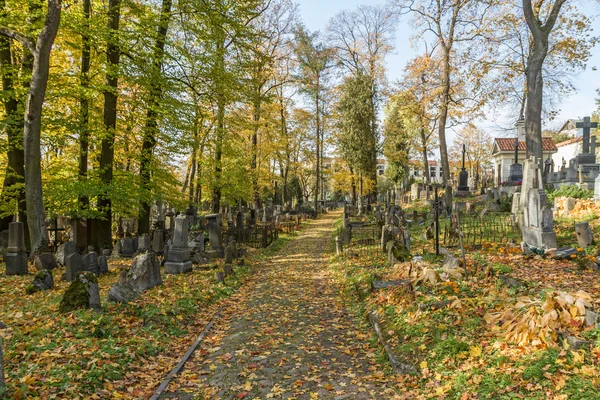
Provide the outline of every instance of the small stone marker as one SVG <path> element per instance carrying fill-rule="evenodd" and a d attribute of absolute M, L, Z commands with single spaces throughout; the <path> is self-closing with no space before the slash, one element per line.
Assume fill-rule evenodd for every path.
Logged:
<path fill-rule="evenodd" d="M 26 293 L 29 294 L 35 293 L 40 291 L 52 289 L 54 287 L 54 283 L 53 279 L 52 272 L 48 270 L 40 270 L 36 275 L 32 283 L 26 287 Z"/>
<path fill-rule="evenodd" d="M 96 311 L 101 311 L 100 299 L 98 283 L 97 279 L 94 274 L 87 272 L 80 272 L 75 278 L 65 293 L 59 307 L 59 311 L 63 313 L 72 311 L 76 309 L 85 308 L 90 308 Z"/>
<path fill-rule="evenodd" d="M 101 274 L 105 274 L 109 272 L 108 262 L 108 258 L 110 255 L 110 250 L 106 249 L 104 249 L 103 251 L 102 249 L 102 253 L 103 254 L 98 257 L 98 273 Z"/>
<path fill-rule="evenodd" d="M 151 241 L 150 236 L 147 234 L 142 234 L 138 239 L 138 244 L 137 251 L 140 253 L 146 251 L 150 249 L 152 244 Z"/>
<path fill-rule="evenodd" d="M 66 272 L 65 277 L 66 281 L 74 281 L 79 273 L 83 271 L 83 261 L 81 255 L 78 253 L 73 253 L 66 257 Z"/>
<path fill-rule="evenodd" d="M 152 251 L 158 254 L 162 254 L 164 251 L 164 237 L 163 230 L 161 229 L 156 229 L 153 234 L 152 243 Z"/>
<path fill-rule="evenodd" d="M 590 226 L 588 222 L 581 222 L 579 223 L 575 223 L 574 228 L 575 226 L 575 231 L 579 247 L 585 248 L 593 244 L 593 234 Z"/>

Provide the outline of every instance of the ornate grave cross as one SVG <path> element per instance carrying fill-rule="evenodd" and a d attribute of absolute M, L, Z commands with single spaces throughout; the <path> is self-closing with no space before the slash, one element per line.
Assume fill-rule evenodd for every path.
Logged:
<path fill-rule="evenodd" d="M 55 250 L 58 246 L 58 235 L 57 237 L 58 232 L 63 231 L 66 229 L 64 228 L 59 228 L 58 225 L 58 220 L 56 216 L 53 221 L 53 227 L 51 227 L 47 229 L 49 232 L 53 232 L 53 245 Z"/>
<path fill-rule="evenodd" d="M 590 129 L 594 127 L 594 129 L 598 127 L 598 122 L 590 122 L 590 117 L 584 117 L 583 122 L 577 122 L 576 125 L 577 128 L 583 128 L 583 153 L 589 153 L 590 137 Z"/>

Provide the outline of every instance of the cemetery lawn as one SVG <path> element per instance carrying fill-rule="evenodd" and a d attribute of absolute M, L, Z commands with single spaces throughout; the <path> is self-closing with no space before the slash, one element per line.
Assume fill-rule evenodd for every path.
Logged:
<path fill-rule="evenodd" d="M 53 271 L 55 286 L 52 290 L 25 295 L 25 287 L 33 280 L 33 275 L 21 276 L 2 276 L 0 321 L 8 327 L 0 332 L 4 341 L 6 379 L 11 397 L 17 399 L 29 397 L 38 398 L 149 398 L 163 378 L 176 364 L 220 306 L 221 300 L 233 294 L 257 267 L 270 255 L 291 239 L 293 235 L 283 235 L 267 249 L 249 253 L 244 266 L 235 266 L 235 276 L 228 278 L 225 285 L 214 282 L 213 271 L 195 268 L 192 273 L 176 275 L 163 274 L 163 284 L 144 293 L 140 299 L 126 306 L 105 301 L 109 287 L 118 281 L 120 269 L 129 268 L 131 260 L 110 261 L 110 273 L 99 277 L 100 291 L 104 313 L 98 314 L 90 310 L 80 310 L 65 314 L 58 313 L 58 306 L 68 284 L 60 279 L 64 268 Z M 4 274 L 4 265 L 0 264 L 0 273 Z"/>
<path fill-rule="evenodd" d="M 415 366 L 415 374 L 397 376 L 404 398 L 493 399 L 525 398 L 530 399 L 597 399 L 600 388 L 600 328 L 585 325 L 586 311 L 600 311 L 600 273 L 590 262 L 598 248 L 581 249 L 573 258 L 558 260 L 535 255 L 523 256 L 518 245 L 486 243 L 476 248 L 467 248 L 468 279 L 464 279 L 462 269 L 442 269 L 443 256 L 436 257 L 433 242 L 425 239 L 422 226 L 412 226 L 411 230 L 412 250 L 423 257 L 421 261 L 389 264 L 381 253 L 361 254 L 356 258 L 331 257 L 330 265 L 342 287 L 345 300 L 361 317 L 373 312 L 380 317 L 384 337 L 397 359 Z M 577 247 L 572 220 L 558 220 L 556 226 L 560 246 Z M 409 279 L 409 270 L 413 288 L 402 286 L 374 291 L 371 282 Z M 600 227 L 594 219 L 592 226 L 596 238 L 600 237 Z M 451 247 L 451 252 L 460 259 L 460 249 Z"/>

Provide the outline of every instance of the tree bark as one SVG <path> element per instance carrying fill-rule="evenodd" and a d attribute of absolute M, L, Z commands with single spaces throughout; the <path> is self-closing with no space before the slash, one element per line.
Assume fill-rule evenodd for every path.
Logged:
<path fill-rule="evenodd" d="M 314 204 L 315 212 L 318 212 L 319 187 L 320 183 L 320 107 L 319 103 L 320 97 L 320 84 L 319 77 L 317 77 L 315 102 L 316 106 L 316 165 L 315 172 L 316 178 L 314 198 Z"/>
<path fill-rule="evenodd" d="M 424 171 L 425 181 L 428 186 L 431 182 L 429 170 L 428 158 L 427 147 L 427 138 L 425 132 L 425 130 L 422 126 L 420 129 L 421 142 L 422 144 L 423 161 Z"/>
<path fill-rule="evenodd" d="M 216 69 L 215 73 L 219 75 L 216 77 L 217 83 L 216 87 L 217 109 L 217 120 L 215 144 L 215 164 L 212 199 L 212 208 L 214 213 L 218 213 L 220 209 L 220 204 L 222 193 L 222 148 L 225 132 L 225 112 L 226 102 L 225 85 L 223 81 L 225 70 L 225 53 L 224 32 L 220 31 L 216 43 Z"/>
<path fill-rule="evenodd" d="M 253 103 L 253 118 L 252 147 L 252 156 L 251 165 L 252 175 L 253 197 L 255 209 L 259 209 L 261 204 L 259 185 L 259 172 L 257 167 L 258 147 L 258 136 L 259 124 L 261 116 L 261 112 L 260 89 L 258 89 Z"/>
<path fill-rule="evenodd" d="M 80 83 L 81 87 L 80 102 L 80 115 L 79 138 L 80 151 L 79 158 L 79 178 L 83 183 L 87 178 L 88 157 L 89 147 L 89 102 L 88 97 L 89 83 L 89 79 L 88 75 L 90 67 L 90 38 L 89 34 L 90 26 L 90 0 L 83 0 L 84 26 L 82 36 L 82 47 L 81 66 Z M 89 206 L 89 196 L 83 195 L 78 198 L 80 210 L 86 210 Z M 88 227 L 90 229 L 91 223 Z"/>
<path fill-rule="evenodd" d="M 24 132 L 25 174 L 25 191 L 28 226 L 30 235 L 32 256 L 48 250 L 48 239 L 43 200 L 43 193 L 41 171 L 41 119 L 50 66 L 50 55 L 53 43 L 57 33 L 60 22 L 61 10 L 60 0 L 48 0 L 48 9 L 44 25 L 36 41 L 31 81 L 25 109 Z"/>
<path fill-rule="evenodd" d="M 450 50 L 444 47 L 444 55 L 442 63 L 442 89 L 440 105 L 439 125 L 438 130 L 440 154 L 442 170 L 442 182 L 443 186 L 446 186 L 450 180 L 450 173 L 447 147 L 445 131 L 447 121 L 450 92 Z"/>
<path fill-rule="evenodd" d="M 140 178 L 142 189 L 150 193 L 151 172 L 153 157 L 153 151 L 156 144 L 158 132 L 158 124 L 159 106 L 158 101 L 161 95 L 162 87 L 162 69 L 165 51 L 164 50 L 171 13 L 172 0 L 163 0 L 156 41 L 154 50 L 151 74 L 150 94 L 142 145 L 140 165 Z M 152 202 L 142 199 L 140 203 L 140 215 L 138 229 L 138 234 L 150 233 L 150 214 Z"/>
<path fill-rule="evenodd" d="M 114 146 L 117 117 L 118 83 L 120 51 L 119 44 L 120 0 L 109 0 L 108 7 L 108 27 L 109 37 L 107 45 L 107 61 L 106 88 L 104 92 L 104 111 L 103 121 L 106 132 L 103 136 L 101 144 L 101 151 L 99 167 L 100 171 L 100 178 L 105 188 L 106 192 L 98 196 L 98 210 L 104 214 L 102 219 L 95 221 L 94 236 L 93 241 L 98 249 L 112 246 L 112 201 L 108 193 L 108 188 L 112 185 L 114 157 Z"/>

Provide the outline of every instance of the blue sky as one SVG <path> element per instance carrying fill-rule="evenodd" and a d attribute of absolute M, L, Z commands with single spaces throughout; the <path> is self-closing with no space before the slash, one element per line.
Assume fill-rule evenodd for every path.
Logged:
<path fill-rule="evenodd" d="M 593 49 L 586 71 L 581 72 L 575 79 L 577 89 L 576 93 L 562 100 L 558 106 L 560 111 L 555 121 L 549 124 L 552 126 L 557 125 L 559 121 L 591 115 L 597 108 L 595 100 L 598 96 L 595 89 L 600 88 L 600 46 Z M 310 31 L 325 30 L 329 19 L 342 10 L 350 10 L 362 4 L 382 4 L 386 1 L 344 0 L 297 0 L 302 21 Z M 415 50 L 410 47 L 411 31 L 409 24 L 409 16 L 403 16 L 397 28 L 394 54 L 387 57 L 388 81 L 393 82 L 400 77 L 407 61 L 415 55 Z M 592 0 L 584 0 L 582 8 L 588 16 L 600 15 L 600 6 Z M 498 136 L 498 132 L 493 129 L 497 124 L 506 125 L 507 121 L 499 120 L 495 121 L 485 120 L 477 124 L 489 130 L 492 136 Z M 600 35 L 600 28 L 596 28 L 595 35 Z M 597 71 L 592 70 L 593 66 L 598 67 Z M 600 22 L 597 17 L 596 21 Z"/>

